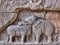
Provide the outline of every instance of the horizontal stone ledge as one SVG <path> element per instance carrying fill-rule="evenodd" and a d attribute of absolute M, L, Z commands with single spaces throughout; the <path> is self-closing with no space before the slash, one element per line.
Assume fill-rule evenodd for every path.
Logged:
<path fill-rule="evenodd" d="M 48 43 L 43 43 L 45 44 L 39 43 L 38 44 L 32 43 L 21 43 L 17 42 L 19 43 L 16 42 L 12 43 L 8 43 L 0 42 L 0 45 L 60 45 L 60 42 Z"/>
<path fill-rule="evenodd" d="M 48 12 L 60 12 L 60 10 L 48 9 L 44 9 L 34 8 L 36 9 L 32 8 L 34 9 L 26 8 L 18 8 L 20 9 L 16 8 L 12 11 L 0 11 L 0 13 L 18 13 L 20 11 L 15 11 L 15 9 L 22 10 L 28 10 L 38 12 L 45 12 L 43 11 Z"/>

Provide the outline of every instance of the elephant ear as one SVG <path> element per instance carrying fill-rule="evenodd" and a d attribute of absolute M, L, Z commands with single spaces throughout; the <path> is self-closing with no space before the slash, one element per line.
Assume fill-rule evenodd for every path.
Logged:
<path fill-rule="evenodd" d="M 13 13 L 0 13 L 0 33 L 3 29 L 4 31 L 4 27 L 5 28 L 16 20 L 17 16 L 17 14 Z"/>

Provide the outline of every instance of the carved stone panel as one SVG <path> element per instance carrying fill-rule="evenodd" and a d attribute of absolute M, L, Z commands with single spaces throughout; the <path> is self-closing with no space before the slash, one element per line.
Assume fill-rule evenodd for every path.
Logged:
<path fill-rule="evenodd" d="M 5 45 L 7 42 L 7 45 L 9 44 L 13 45 L 11 44 L 15 45 L 13 44 L 25 44 L 23 45 L 28 44 L 50 44 L 51 43 L 53 45 L 53 43 L 56 44 L 58 43 L 56 42 L 60 42 L 59 38 L 60 40 L 60 30 L 59 32 L 60 28 L 60 20 L 59 22 L 60 18 L 59 15 L 60 13 L 56 12 L 57 13 L 53 12 L 39 11 L 35 10 L 23 9 L 18 9 L 18 11 L 17 9 L 15 13 L 10 13 L 12 12 L 8 13 L 0 13 L 0 31 L 1 29 L 0 33 L 1 31 L 0 37 L 0 41 L 4 43 Z M 54 13 L 54 17 L 53 15 Z M 55 41 L 56 43 L 54 43 Z"/>
<path fill-rule="evenodd" d="M 60 0 L 0 0 L 0 45 L 60 45 Z"/>

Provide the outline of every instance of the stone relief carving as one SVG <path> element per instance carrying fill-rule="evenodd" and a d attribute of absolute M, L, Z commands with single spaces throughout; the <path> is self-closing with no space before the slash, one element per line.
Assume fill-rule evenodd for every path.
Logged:
<path fill-rule="evenodd" d="M 30 0 L 29 3 L 31 4 L 30 7 L 32 9 L 33 9 L 38 6 L 38 5 L 42 3 L 43 0 Z M 42 8 L 43 8 L 43 7 L 42 6 Z"/>
<path fill-rule="evenodd" d="M 1 33 L 2 29 L 6 28 L 8 25 L 15 21 L 17 17 L 16 13 L 0 13 L 0 31 Z"/>
<path fill-rule="evenodd" d="M 46 43 L 53 43 L 54 42 L 54 40 L 57 41 L 57 40 L 60 41 L 59 39 L 60 39 L 60 37 L 59 37 L 59 31 L 58 32 L 56 32 L 53 25 L 52 22 L 49 21 L 49 20 L 46 19 L 45 15 L 46 16 L 46 12 L 33 12 L 33 11 L 29 11 L 28 10 L 26 11 L 26 10 L 19 12 L 18 16 L 16 14 L 15 17 L 12 16 L 12 17 L 9 19 L 10 16 L 7 16 L 8 19 L 10 20 L 10 19 L 14 19 L 12 20 L 14 23 L 8 26 L 5 33 L 7 33 L 7 36 L 4 35 L 7 38 L 6 40 L 7 40 L 7 43 L 13 43 L 13 42 L 16 42 L 16 40 L 18 40 L 18 42 L 24 44 L 25 42 L 28 43 L 28 42 L 30 43 L 33 42 L 34 44 L 38 44 L 42 42 L 42 43 L 45 43 L 46 42 Z M 1 15 L 1 17 L 3 17 L 6 18 L 5 15 L 3 16 Z M 14 22 L 15 19 L 17 20 Z M 1 38 L 4 36 L 1 35 L 2 37 Z M 42 39 L 41 39 L 42 36 Z M 16 22 L 16 24 L 15 23 Z M 54 18 L 55 18 L 55 17 Z M 17 19 L 16 18 L 17 18 Z M 11 22 L 11 21 L 10 22 Z M 16 21 L 17 21 L 17 22 Z M 9 23 L 10 24 L 10 23 Z M 58 34 L 57 34 L 58 33 Z M 53 39 L 54 38 L 54 39 Z M 3 41 L 3 40 L 2 41 Z"/>
<path fill-rule="evenodd" d="M 0 12 L 14 12 L 15 9 L 19 7 L 22 8 L 30 8 L 31 10 L 36 9 L 46 10 L 49 11 L 47 10 L 53 11 L 51 10 L 55 11 L 59 11 L 60 10 L 60 6 L 59 3 L 60 5 L 60 0 L 2 0 L 1 3 L 0 8 Z"/>
<path fill-rule="evenodd" d="M 32 44 L 33 42 L 33 45 L 35 44 L 39 44 L 40 45 L 41 42 L 43 43 L 41 45 L 45 45 L 46 44 L 47 45 L 48 42 L 48 45 L 60 45 L 60 12 L 59 14 L 60 10 L 60 0 L 0 0 L 0 45 L 15 45 L 14 42 L 15 44 L 17 40 L 18 43 L 21 43 L 17 45 L 19 45 L 22 43 L 24 45 L 25 45 L 25 43 L 29 44 L 28 43 Z M 14 12 L 15 9 L 19 9 L 15 11 Z M 8 43 L 9 44 L 5 44 L 7 43 L 6 42 Z M 28 11 L 29 10 L 31 11 Z"/>
<path fill-rule="evenodd" d="M 22 44 L 24 41 L 25 35 L 27 35 L 31 34 L 31 26 L 29 25 L 26 24 L 28 23 L 18 22 L 18 25 L 14 25 L 10 26 L 7 28 L 7 32 L 10 38 L 9 42 L 11 43 L 12 39 L 12 37 L 17 35 L 18 36 L 22 35 L 21 36 L 21 40 Z"/>
<path fill-rule="evenodd" d="M 53 30 L 53 27 L 51 23 L 47 21 L 42 19 L 37 19 L 39 20 L 35 21 L 32 27 L 33 29 L 33 33 L 35 34 L 36 38 L 36 43 L 40 42 L 39 41 L 39 39 L 42 33 L 45 33 L 43 34 L 47 36 L 47 40 L 49 41 L 46 42 L 50 43 L 48 42 L 52 42 L 52 36 L 51 36 L 53 32 L 54 28 Z"/>
<path fill-rule="evenodd" d="M 35 43 L 39 43 L 39 40 L 42 33 L 46 35 L 48 39 L 48 44 L 49 42 L 52 42 L 52 36 L 51 35 L 52 35 L 54 29 L 53 28 L 52 24 L 50 22 L 48 22 L 42 19 L 39 19 L 37 16 L 32 15 L 25 18 L 24 20 L 20 21 L 18 23 L 17 25 L 12 25 L 7 28 L 7 33 L 8 33 L 10 39 L 9 41 L 11 43 L 12 42 L 12 38 L 13 36 L 21 36 L 21 42 L 24 43 L 24 39 L 27 34 L 27 39 L 29 35 L 33 35 L 33 36 L 30 37 L 33 38 L 34 41 L 34 38 L 35 38 L 34 35 L 36 36 L 36 40 L 35 41 L 37 41 Z M 32 32 L 31 32 L 32 31 Z M 34 38 L 33 37 L 34 37 Z"/>
<path fill-rule="evenodd" d="M 54 9 L 55 9 L 56 4 L 57 0 L 45 0 L 44 8 L 47 9 L 45 8 L 49 9 L 47 8 Z"/>

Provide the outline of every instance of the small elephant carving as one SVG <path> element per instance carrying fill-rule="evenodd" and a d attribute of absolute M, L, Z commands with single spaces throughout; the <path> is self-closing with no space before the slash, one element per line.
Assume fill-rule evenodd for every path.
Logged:
<path fill-rule="evenodd" d="M 9 41 L 10 44 L 12 41 L 12 37 L 16 35 L 19 36 L 21 36 L 21 43 L 23 43 L 25 38 L 25 34 L 26 35 L 31 33 L 31 26 L 26 24 L 27 23 L 18 22 L 18 25 L 12 25 L 7 28 L 7 32 L 9 36 L 10 40 Z"/>

